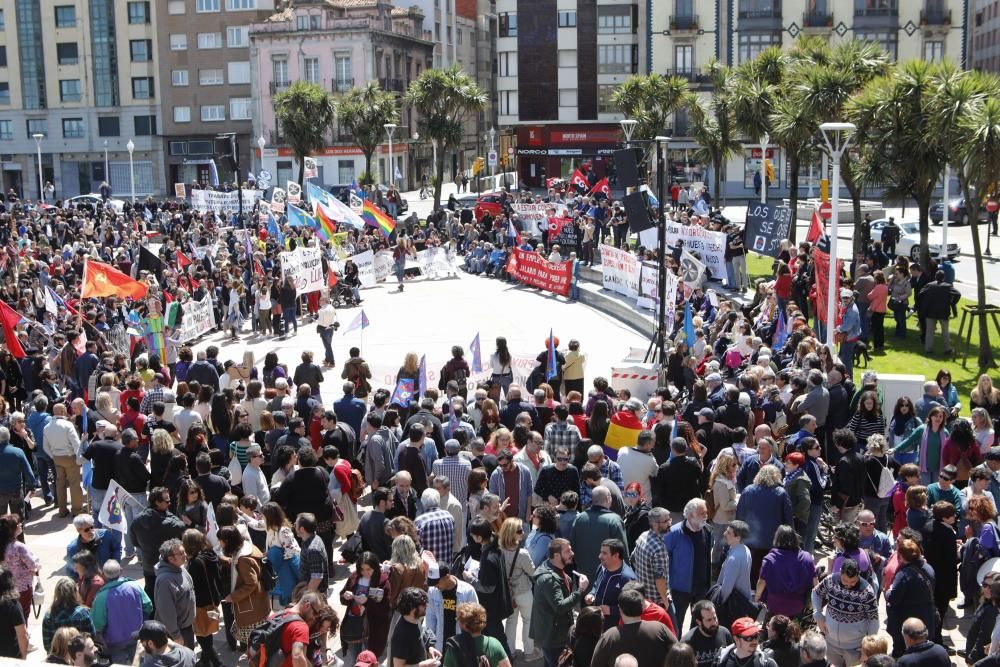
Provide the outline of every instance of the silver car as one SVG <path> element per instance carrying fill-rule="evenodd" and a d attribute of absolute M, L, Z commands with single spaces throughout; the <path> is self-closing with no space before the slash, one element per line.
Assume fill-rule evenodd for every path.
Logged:
<path fill-rule="evenodd" d="M 895 223 L 900 229 L 900 235 L 896 245 L 896 254 L 908 256 L 911 260 L 918 261 L 921 251 L 919 221 L 896 221 Z M 932 228 L 928 232 L 928 243 L 931 257 L 939 257 L 941 253 L 942 235 L 941 230 Z M 881 241 L 882 231 L 888 222 L 888 217 L 871 221 L 871 235 L 872 241 Z M 953 259 L 959 255 L 959 244 L 949 242 L 947 248 L 948 259 Z"/>

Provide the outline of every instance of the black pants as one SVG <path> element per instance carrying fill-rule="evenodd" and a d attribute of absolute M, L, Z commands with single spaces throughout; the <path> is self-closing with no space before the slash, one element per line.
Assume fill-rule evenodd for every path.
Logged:
<path fill-rule="evenodd" d="M 873 345 L 875 350 L 882 350 L 884 346 L 884 341 L 885 337 L 884 332 L 884 322 L 886 313 L 871 312 L 871 329 Z"/>
<path fill-rule="evenodd" d="M 498 618 L 496 614 L 487 616 L 487 622 L 483 632 L 484 635 L 492 637 L 498 640 L 501 644 L 507 656 L 514 655 L 508 644 L 504 626 L 505 619 Z"/>
<path fill-rule="evenodd" d="M 143 571 L 144 581 L 144 589 L 149 598 L 153 602 L 154 608 L 154 614 L 155 612 L 155 586 L 156 576 L 154 572 Z"/>

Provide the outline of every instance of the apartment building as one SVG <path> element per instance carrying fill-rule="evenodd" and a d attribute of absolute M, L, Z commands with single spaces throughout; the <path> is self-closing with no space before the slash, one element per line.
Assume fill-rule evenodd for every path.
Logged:
<path fill-rule="evenodd" d="M 57 199 L 95 191 L 107 180 L 117 196 L 141 195 L 164 191 L 161 142 L 158 137 L 161 84 L 156 64 L 159 38 L 155 29 L 152 0 L 57 0 L 53 2 L 4 0 L 0 2 L 0 168 L 3 190 L 15 189 L 20 195 L 34 199 L 40 197 L 38 156 L 40 152 L 42 177 L 55 185 Z M 133 169 L 129 166 L 128 142 L 133 144 Z"/>
<path fill-rule="evenodd" d="M 995 73 L 1000 73 L 1000 0 L 969 0 L 973 3 L 972 12 L 972 18 L 969 22 L 970 35 L 969 40 L 969 67 L 973 69 Z"/>
<path fill-rule="evenodd" d="M 400 9 L 380 0 L 304 0 L 286 8 L 250 26 L 251 97 L 254 101 L 254 136 L 265 137 L 266 145 L 258 159 L 280 185 L 297 177 L 297 167 L 275 121 L 273 96 L 289 87 L 292 81 L 306 80 L 317 84 L 337 95 L 373 80 L 402 98 L 411 81 L 434 64 L 434 44 L 432 33 L 424 30 L 424 14 L 417 8 Z M 413 109 L 401 103 L 401 119 L 394 134 L 392 163 L 393 169 L 389 169 L 388 139 L 379 152 L 371 169 L 387 183 L 391 174 L 398 172 L 400 185 L 413 187 L 415 174 L 429 172 L 429 156 L 423 164 L 410 154 L 418 124 Z M 349 183 L 361 176 L 365 168 L 364 157 L 346 130 L 335 124 L 324 148 L 317 157 L 319 173 L 318 182 L 326 184 Z"/>
<path fill-rule="evenodd" d="M 158 76 L 164 96 L 161 129 L 164 146 L 164 169 L 168 189 L 173 192 L 173 183 L 212 182 L 212 162 L 217 178 L 222 182 L 245 179 L 252 168 L 252 150 L 257 148 L 257 137 L 253 136 L 253 111 L 249 39 L 249 25 L 272 15 L 275 0 L 161 0 L 155 3 L 157 32 L 160 36 L 158 54 Z M 218 133 L 232 133 L 237 135 L 242 174 L 234 177 L 235 163 L 221 155 L 222 146 L 216 143 Z"/>

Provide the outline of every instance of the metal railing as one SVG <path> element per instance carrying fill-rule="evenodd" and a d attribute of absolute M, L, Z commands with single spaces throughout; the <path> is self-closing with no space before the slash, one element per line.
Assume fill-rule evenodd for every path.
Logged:
<path fill-rule="evenodd" d="M 669 24 L 670 29 L 676 31 L 693 30 L 697 30 L 700 25 L 698 15 L 690 14 L 683 14 L 681 15 L 675 15 L 670 17 Z"/>
<path fill-rule="evenodd" d="M 711 83 L 711 77 L 700 69 L 696 68 L 677 68 L 665 70 L 664 75 L 670 77 L 677 77 L 685 79 L 691 83 Z"/>
<path fill-rule="evenodd" d="M 920 21 L 921 25 L 937 25 L 939 26 L 951 24 L 951 10 L 946 10 L 942 8 L 935 8 L 922 10 L 920 14 Z"/>
<path fill-rule="evenodd" d="M 269 83 L 269 88 L 271 95 L 281 92 L 288 89 L 291 85 L 289 81 L 273 81 Z"/>
<path fill-rule="evenodd" d="M 354 87 L 354 78 L 348 79 L 336 79 L 332 80 L 331 85 L 332 92 L 346 92 L 350 90 Z"/>
<path fill-rule="evenodd" d="M 401 79 L 391 78 L 379 78 L 380 85 L 384 90 L 403 93 L 406 89 L 405 82 Z"/>
<path fill-rule="evenodd" d="M 832 12 L 826 11 L 807 11 L 803 13 L 802 23 L 803 27 L 812 28 L 833 27 L 833 16 Z"/>

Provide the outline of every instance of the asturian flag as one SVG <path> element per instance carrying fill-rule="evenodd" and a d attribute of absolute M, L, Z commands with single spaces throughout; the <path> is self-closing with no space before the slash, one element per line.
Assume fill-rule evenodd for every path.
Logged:
<path fill-rule="evenodd" d="M 109 529 L 118 531 L 124 535 L 128 533 L 128 527 L 126 517 L 124 513 L 124 505 L 132 496 L 113 479 L 111 479 L 99 512 L 98 519 L 102 525 Z"/>

